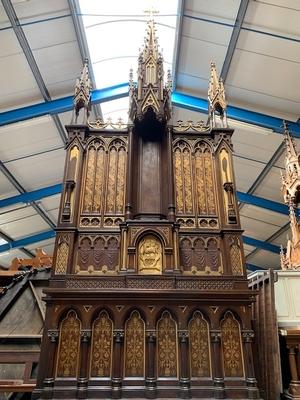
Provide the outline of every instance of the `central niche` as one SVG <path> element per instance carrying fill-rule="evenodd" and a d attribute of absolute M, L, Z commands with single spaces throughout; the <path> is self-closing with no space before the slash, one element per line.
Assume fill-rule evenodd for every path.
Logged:
<path fill-rule="evenodd" d="M 162 250 L 162 246 L 160 240 L 156 237 L 154 235 L 148 234 L 141 239 L 138 246 L 138 274 L 162 274 L 163 259 Z"/>

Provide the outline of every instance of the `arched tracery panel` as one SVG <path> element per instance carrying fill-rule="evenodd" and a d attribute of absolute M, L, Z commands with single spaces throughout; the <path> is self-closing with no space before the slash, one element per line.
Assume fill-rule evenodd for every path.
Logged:
<path fill-rule="evenodd" d="M 192 172 L 191 151 L 189 146 L 185 141 L 181 140 L 182 141 L 177 142 L 174 149 L 174 163 L 175 181 L 176 203 L 176 210 L 177 214 L 194 214 L 193 198 L 192 191 Z"/>
<path fill-rule="evenodd" d="M 90 366 L 90 377 L 110 377 L 112 368 L 112 355 L 113 333 L 113 324 L 106 310 L 102 310 L 99 314 L 98 318 L 94 321 L 92 329 L 91 356 L 90 357 L 91 361 Z"/>
<path fill-rule="evenodd" d="M 188 325 L 189 335 L 189 349 L 190 365 L 191 377 L 207 377 L 211 376 L 210 342 L 209 337 L 209 327 L 207 322 L 199 311 L 196 311 L 193 316 Z"/>
<path fill-rule="evenodd" d="M 83 213 L 101 213 L 103 206 L 104 183 L 105 163 L 105 157 L 106 159 L 104 144 L 101 140 L 96 139 L 90 143 L 87 151 L 86 164 L 86 171 L 84 191 L 83 204 Z"/>
<path fill-rule="evenodd" d="M 74 310 L 70 310 L 67 315 L 62 321 L 60 325 L 60 330 L 58 350 L 57 359 L 57 377 L 77 377 L 79 364 L 80 343 L 81 323 L 77 316 L 76 312 Z"/>
<path fill-rule="evenodd" d="M 133 311 L 130 316 L 127 320 L 125 326 L 125 355 L 124 359 L 125 369 L 125 377 L 145 377 L 145 324 L 138 311 Z"/>
<path fill-rule="evenodd" d="M 195 183 L 197 195 L 198 211 L 198 215 L 217 215 L 216 204 L 216 196 L 215 183 L 213 171 L 213 161 L 210 146 L 205 142 L 201 142 L 196 145 L 195 152 Z"/>
<path fill-rule="evenodd" d="M 157 370 L 158 377 L 178 377 L 178 359 L 177 348 L 178 350 L 177 341 L 177 329 L 176 322 L 172 319 L 171 315 L 168 311 L 164 311 L 160 319 L 157 324 L 157 358 L 158 372 Z"/>
<path fill-rule="evenodd" d="M 110 144 L 108 152 L 108 167 L 106 201 L 105 213 L 109 214 L 120 214 L 124 213 L 125 179 L 126 157 L 126 152 L 125 145 L 122 140 L 116 139 Z"/>
<path fill-rule="evenodd" d="M 231 312 L 227 312 L 224 318 L 221 322 L 221 339 L 222 347 L 223 361 L 224 373 L 225 377 L 244 377 L 243 357 L 241 340 L 240 325 Z"/>

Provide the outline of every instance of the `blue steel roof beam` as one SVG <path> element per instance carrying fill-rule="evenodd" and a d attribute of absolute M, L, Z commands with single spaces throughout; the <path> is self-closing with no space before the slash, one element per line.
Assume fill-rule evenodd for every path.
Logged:
<path fill-rule="evenodd" d="M 0 231 L 0 238 L 4 239 L 5 241 L 9 243 L 13 242 L 13 240 L 10 236 L 6 234 L 2 231 Z M 25 254 L 31 258 L 35 257 L 34 256 L 34 254 L 29 250 L 24 247 L 22 247 L 19 249 L 25 253 Z"/>
<path fill-rule="evenodd" d="M 74 28 L 77 40 L 82 61 L 83 62 L 86 58 L 90 60 L 91 59 L 87 42 L 84 28 L 81 17 L 78 16 L 81 14 L 79 2 L 76 0 L 68 0 L 68 3 L 70 10 Z M 103 117 L 100 105 L 96 102 L 93 106 L 96 117 Z M 92 66 L 89 70 L 90 79 L 91 79 L 93 87 L 96 88 L 96 82 Z"/>
<path fill-rule="evenodd" d="M 36 104 L 29 106 L 11 110 L 6 112 L 0 113 L 0 126 L 18 122 L 50 114 L 51 115 L 57 114 L 69 111 L 73 109 L 73 95 L 61 98 Z M 111 87 L 100 89 L 96 89 L 92 91 L 91 103 L 94 104 L 113 100 L 129 96 L 128 95 L 128 83 L 123 83 Z"/>
<path fill-rule="evenodd" d="M 246 269 L 252 272 L 264 270 L 266 270 L 266 268 L 263 268 L 253 264 L 247 263 L 246 264 Z"/>
<path fill-rule="evenodd" d="M 242 122 L 267 128 L 273 130 L 274 132 L 282 134 L 283 133 L 282 124 L 282 119 L 280 118 L 264 114 L 233 106 L 227 106 L 227 117 Z M 199 98 L 189 95 L 181 93 L 175 91 L 172 95 L 172 101 L 173 105 L 191 110 L 196 111 L 203 113 L 207 113 L 208 107 L 208 103 L 207 99 Z M 290 131 L 294 137 L 300 138 L 300 123 L 296 123 L 291 121 L 287 121 Z"/>
<path fill-rule="evenodd" d="M 51 115 L 72 110 L 73 106 L 73 97 L 70 96 L 54 100 L 0 113 L 0 126 L 49 114 Z M 282 120 L 283 119 L 232 106 L 228 106 L 227 113 L 228 117 L 236 120 L 255 125 L 258 125 L 282 134 Z M 172 95 L 172 102 L 174 106 L 189 109 L 196 112 L 207 113 L 208 106 L 207 99 L 198 98 L 175 91 Z M 92 104 L 113 100 L 128 96 L 128 83 L 124 83 L 102 89 L 97 89 L 92 91 Z M 291 121 L 287 121 L 290 130 L 294 137 L 300 138 L 300 123 L 296 123 Z"/>
<path fill-rule="evenodd" d="M 9 250 L 18 248 L 36 243 L 45 240 L 53 238 L 56 234 L 54 230 L 48 230 L 50 231 L 45 231 L 31 236 L 16 240 L 12 241 L 11 243 L 5 244 L 0 246 L 0 253 L 9 251 Z"/>
<path fill-rule="evenodd" d="M 50 101 L 51 97 L 47 89 L 41 74 L 34 57 L 24 32 L 22 27 L 19 21 L 13 6 L 10 0 L 2 0 L 2 3 L 17 38 L 26 58 L 40 91 L 46 101 Z M 67 139 L 66 133 L 57 115 L 53 115 L 52 117 L 63 143 L 65 143 Z"/>
<path fill-rule="evenodd" d="M 185 0 L 179 0 L 178 2 L 177 17 L 176 29 L 175 38 L 174 48 L 173 59 L 172 66 L 173 64 L 173 69 L 172 73 L 173 79 L 173 90 L 177 89 L 176 88 L 177 82 L 177 78 L 179 62 L 180 51 L 182 35 L 183 21 L 183 17 L 185 6 Z"/>
<path fill-rule="evenodd" d="M 243 242 L 248 245 L 255 247 L 271 252 L 279 254 L 280 252 L 280 247 L 276 245 L 270 243 L 266 241 L 259 240 L 251 237 L 245 236 L 243 234 Z"/>
<path fill-rule="evenodd" d="M 225 82 L 227 77 L 232 59 L 240 33 L 249 2 L 249 0 L 241 0 L 234 26 L 229 43 L 220 76 L 221 76 L 224 82 Z"/>
<path fill-rule="evenodd" d="M 13 186 L 21 193 L 26 193 L 26 191 L 23 187 L 5 166 L 1 160 L 0 162 L 0 170 L 6 177 Z M 46 214 L 36 203 L 32 202 L 32 206 L 35 210 L 48 225 L 53 229 L 54 229 L 55 225 L 51 219 Z"/>

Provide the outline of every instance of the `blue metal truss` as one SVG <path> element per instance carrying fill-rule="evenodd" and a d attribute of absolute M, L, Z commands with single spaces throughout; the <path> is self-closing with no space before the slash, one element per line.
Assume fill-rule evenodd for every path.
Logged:
<path fill-rule="evenodd" d="M 0 126 L 49 114 L 53 115 L 72 110 L 73 106 L 73 97 L 70 96 L 53 100 L 1 113 L 0 114 Z M 228 117 L 243 122 L 253 124 L 273 130 L 278 133 L 282 133 L 282 119 L 256 112 L 232 106 L 228 106 L 227 112 Z M 207 99 L 199 98 L 188 95 L 176 91 L 172 93 L 172 101 L 173 105 L 184 108 L 203 113 L 207 113 L 208 107 Z M 103 89 L 97 89 L 92 92 L 92 104 L 96 104 L 128 96 L 128 82 Z M 300 124 L 288 120 L 289 128 L 293 135 L 300 138 Z"/>
<path fill-rule="evenodd" d="M 276 245 L 260 240 L 256 239 L 246 236 L 243 235 L 243 240 L 245 244 L 258 248 L 275 253 L 279 254 L 280 252 L 280 247 Z"/>
<path fill-rule="evenodd" d="M 265 268 L 260 267 L 253 264 L 246 263 L 246 269 L 252 272 L 258 271 L 265 270 Z"/>
<path fill-rule="evenodd" d="M 49 239 L 54 238 L 56 234 L 54 230 L 49 230 L 40 233 L 23 238 L 22 239 L 14 240 L 6 244 L 0 246 L 0 253 L 10 251 L 8 250 L 24 247 L 41 241 Z"/>

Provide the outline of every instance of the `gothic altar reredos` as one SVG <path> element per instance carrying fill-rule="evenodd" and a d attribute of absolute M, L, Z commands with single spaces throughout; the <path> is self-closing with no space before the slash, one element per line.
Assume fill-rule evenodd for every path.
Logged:
<path fill-rule="evenodd" d="M 252 337 L 250 306 L 253 301 L 253 292 L 248 291 L 232 162 L 231 129 L 227 126 L 225 94 L 222 80 L 218 78 L 215 65 L 211 65 L 208 123 L 171 122 L 171 77 L 164 83 L 163 60 L 156 41 L 154 22 L 149 21 L 144 49 L 139 54 L 137 84 L 130 77 L 129 88 L 130 94 L 129 123 L 89 122 L 91 88 L 87 61 L 75 89 L 73 122 L 66 127 L 69 137 L 67 145 L 64 184 L 57 231 L 53 273 L 46 295 L 47 308 L 37 387 L 32 397 L 46 399 L 131 397 L 258 398 L 252 355 Z M 77 122 L 83 110 L 83 123 Z"/>

